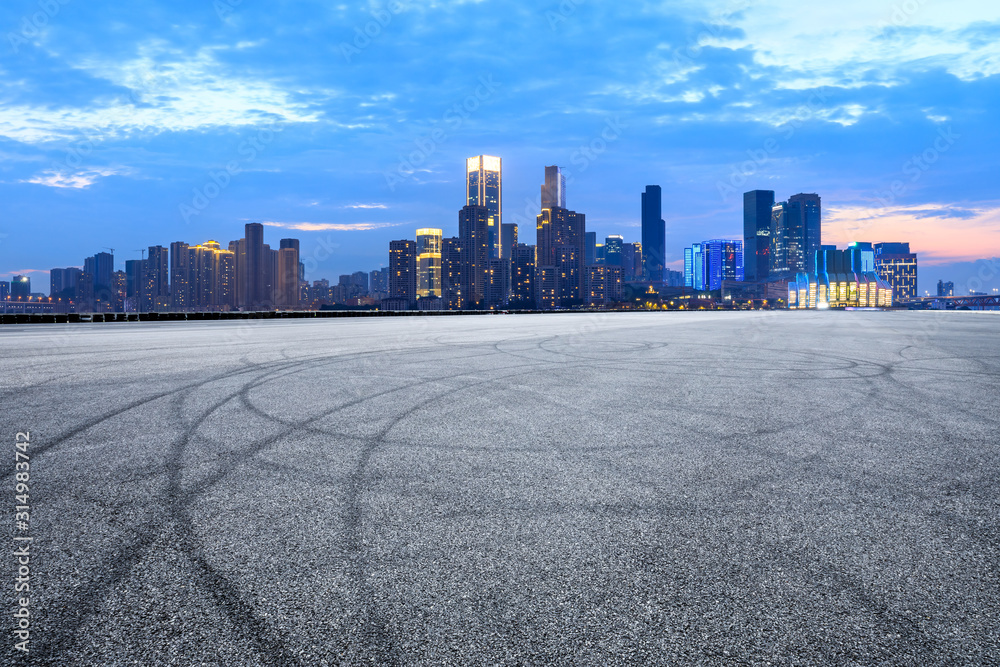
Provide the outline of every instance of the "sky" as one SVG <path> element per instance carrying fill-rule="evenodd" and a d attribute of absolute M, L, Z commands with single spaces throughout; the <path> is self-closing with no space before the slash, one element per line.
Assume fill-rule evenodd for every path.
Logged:
<path fill-rule="evenodd" d="M 454 236 L 464 197 L 465 158 L 481 154 L 500 155 L 504 166 L 504 222 L 519 222 L 520 240 L 531 244 L 545 165 L 560 165 L 568 177 L 568 207 L 587 214 L 587 230 L 639 242 L 640 194 L 648 183 L 663 186 L 668 263 L 679 270 L 684 247 L 705 239 L 742 237 L 742 192 L 753 189 L 774 190 L 779 201 L 802 191 L 823 197 L 823 243 L 908 241 L 920 257 L 920 292 L 935 290 L 937 279 L 954 280 L 958 291 L 1000 289 L 1000 265 L 979 260 L 1000 257 L 1000 4 L 992 1 L 846 0 L 821 6 L 785 0 L 669 2 L 429 0 L 342 3 L 270 0 L 183 0 L 113 3 L 102 0 L 6 0 L 0 17 L 0 280 L 17 273 L 33 276 L 33 291 L 47 292 L 49 268 L 82 265 L 83 257 L 114 247 L 118 269 L 148 246 L 240 239 L 246 222 L 264 222 L 266 242 L 299 237 L 309 280 L 383 267 L 391 239 L 414 238 L 416 228 L 437 227 Z"/>

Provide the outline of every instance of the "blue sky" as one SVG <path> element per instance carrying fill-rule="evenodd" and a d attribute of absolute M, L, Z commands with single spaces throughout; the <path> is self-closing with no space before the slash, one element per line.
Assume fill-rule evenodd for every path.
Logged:
<path fill-rule="evenodd" d="M 422 1 L 344 3 L 225 0 L 119 3 L 76 0 L 7 0 L 0 16 L 0 198 L 0 278 L 27 271 L 46 289 L 48 268 L 82 264 L 83 257 L 113 246 L 119 266 L 148 245 L 238 239 L 247 220 L 267 223 L 266 240 L 299 237 L 311 280 L 385 265 L 389 239 L 412 238 L 417 227 L 439 227 L 456 234 L 466 157 L 483 153 L 504 157 L 505 220 L 521 223 L 521 241 L 534 242 L 534 216 L 544 165 L 559 164 L 569 173 L 568 205 L 588 215 L 588 229 L 639 241 L 640 193 L 648 183 L 663 186 L 669 260 L 676 267 L 691 241 L 742 235 L 742 191 L 773 188 L 780 200 L 801 191 L 823 196 L 825 242 L 908 241 L 920 255 L 922 292 L 944 277 L 962 285 L 975 273 L 986 290 L 1000 287 L 1000 271 L 985 273 L 975 260 L 1000 256 L 1000 113 L 1000 3 L 848 0 L 821 8 L 788 1 L 612 2 Z"/>

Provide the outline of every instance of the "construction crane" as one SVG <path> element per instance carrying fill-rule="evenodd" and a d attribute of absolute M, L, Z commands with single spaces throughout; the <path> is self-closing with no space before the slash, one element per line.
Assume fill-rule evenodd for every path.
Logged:
<path fill-rule="evenodd" d="M 114 255 L 115 249 L 110 247 L 105 247 L 103 249 L 111 250 L 110 251 L 113 256 Z"/>
<path fill-rule="evenodd" d="M 142 253 L 141 257 L 144 261 L 145 260 L 145 256 L 146 250 L 145 248 L 141 249 L 136 249 L 133 251 L 137 251 Z"/>

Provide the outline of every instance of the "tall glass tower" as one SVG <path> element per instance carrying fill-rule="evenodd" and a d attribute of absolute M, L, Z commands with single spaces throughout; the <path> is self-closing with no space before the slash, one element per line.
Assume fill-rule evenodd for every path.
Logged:
<path fill-rule="evenodd" d="M 416 231 L 417 257 L 417 298 L 442 297 L 442 290 L 441 274 L 442 268 L 442 243 L 443 231 L 439 229 L 423 228 Z"/>
<path fill-rule="evenodd" d="M 501 258 L 502 190 L 502 162 L 500 157 L 481 155 L 467 159 L 467 206 L 482 206 L 488 210 L 488 242 L 491 258 Z"/>

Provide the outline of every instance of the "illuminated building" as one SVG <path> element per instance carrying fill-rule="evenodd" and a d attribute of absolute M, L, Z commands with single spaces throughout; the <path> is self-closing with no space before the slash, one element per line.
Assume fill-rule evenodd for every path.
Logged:
<path fill-rule="evenodd" d="M 788 201 L 775 204 L 772 209 L 770 236 L 771 242 L 771 256 L 770 275 L 776 277 L 796 275 L 807 270 L 811 257 L 821 246 L 821 200 L 817 194 L 799 194 L 790 197 Z"/>
<path fill-rule="evenodd" d="M 950 281 L 946 282 L 939 280 L 937 287 L 937 296 L 942 297 L 947 297 L 954 296 L 954 282 Z"/>
<path fill-rule="evenodd" d="M 498 157 L 481 155 L 467 159 L 467 205 L 483 207 L 487 210 L 487 222 L 489 258 L 501 258 L 500 246 L 501 242 L 502 208 L 502 160 Z"/>
<path fill-rule="evenodd" d="M 789 286 L 788 308 L 797 309 L 862 307 L 891 307 L 894 302 L 892 286 L 872 271 L 864 271 L 865 265 L 864 248 L 856 247 L 840 250 L 833 246 L 822 246 L 814 255 L 813 272 L 799 272 Z"/>
<path fill-rule="evenodd" d="M 622 246 L 621 266 L 622 270 L 622 278 L 623 282 L 640 281 L 643 277 L 643 253 L 641 243 L 634 242 L 632 243 L 624 243 Z"/>
<path fill-rule="evenodd" d="M 462 284 L 461 291 L 465 308 L 478 309 L 486 308 L 487 288 L 489 284 L 490 236 L 489 222 L 491 215 L 487 208 L 480 206 L 466 206 L 459 213 L 459 235 L 462 258 Z"/>
<path fill-rule="evenodd" d="M 613 235 L 606 238 L 604 245 L 605 259 L 605 265 L 622 267 L 622 257 L 624 242 L 622 235 Z"/>
<path fill-rule="evenodd" d="M 172 307 L 176 310 L 185 310 L 191 307 L 193 303 L 192 294 L 192 288 L 190 283 L 192 254 L 189 245 L 183 242 L 173 242 L 170 246 L 170 253 L 169 258 Z"/>
<path fill-rule="evenodd" d="M 6 281 L 0 281 L 0 301 L 6 301 L 10 299 L 10 291 L 11 283 Z"/>
<path fill-rule="evenodd" d="M 917 294 L 917 282 L 918 270 L 917 255 L 910 252 L 909 243 L 880 243 L 874 245 L 875 261 L 875 269 L 879 276 L 893 287 L 895 300 L 906 300 L 915 298 Z"/>
<path fill-rule="evenodd" d="M 511 262 L 507 259 L 489 259 L 488 266 L 488 276 L 485 299 L 485 306 L 490 309 L 507 306 L 511 281 Z"/>
<path fill-rule="evenodd" d="M 586 292 L 588 305 L 604 305 L 621 301 L 622 297 L 622 270 L 620 266 L 606 265 L 592 265 L 587 268 Z"/>
<path fill-rule="evenodd" d="M 694 263 L 694 252 L 693 248 L 684 248 L 684 257 L 683 282 L 683 286 L 688 287 L 693 287 Z"/>
<path fill-rule="evenodd" d="M 451 237 L 442 239 L 441 268 L 442 298 L 444 302 L 444 308 L 448 310 L 460 310 L 464 308 L 465 304 L 463 296 L 463 280 L 464 270 L 461 241 L 460 237 Z"/>
<path fill-rule="evenodd" d="M 389 299 L 400 300 L 411 306 L 416 300 L 417 271 L 416 262 L 416 243 L 411 240 L 398 240 L 390 242 L 389 259 Z"/>
<path fill-rule="evenodd" d="M 296 308 L 299 304 L 299 255 L 299 244 L 297 239 L 282 239 L 279 243 L 279 248 L 276 252 L 277 260 L 276 271 L 274 277 L 274 302 L 277 307 L 284 308 Z"/>
<path fill-rule="evenodd" d="M 140 296 L 140 308 L 144 312 L 167 310 L 170 306 L 169 297 L 168 250 L 161 246 L 149 246 L 147 257 L 143 266 L 143 272 Z"/>
<path fill-rule="evenodd" d="M 659 185 L 648 185 L 641 197 L 641 244 L 644 251 L 642 255 L 642 274 L 644 281 L 663 282 L 666 257 L 665 230 L 665 222 L 662 218 L 662 192 Z"/>
<path fill-rule="evenodd" d="M 417 289 L 417 298 L 442 297 L 442 243 L 443 231 L 439 229 L 423 228 L 416 231 L 417 270 L 418 274 Z"/>
<path fill-rule="evenodd" d="M 535 245 L 517 244 L 514 249 L 512 261 L 511 292 L 510 302 L 516 303 L 519 307 L 533 308 L 535 301 L 535 279 L 536 278 Z"/>
<path fill-rule="evenodd" d="M 514 223 L 505 223 L 501 225 L 501 257 L 509 261 L 511 260 L 513 251 L 518 242 L 518 226 Z"/>
<path fill-rule="evenodd" d="M 10 284 L 10 298 L 14 300 L 18 300 L 22 299 L 27 300 L 31 294 L 31 288 L 30 279 L 28 276 L 18 275 L 14 275 Z"/>
<path fill-rule="evenodd" d="M 552 308 L 585 302 L 586 257 L 585 238 L 585 215 L 561 207 L 543 208 L 536 220 L 536 303 L 539 308 Z"/>
<path fill-rule="evenodd" d="M 775 198 L 774 191 L 754 190 L 744 194 L 744 233 L 745 279 L 751 282 L 765 281 L 770 277 L 771 257 L 771 219 Z"/>

